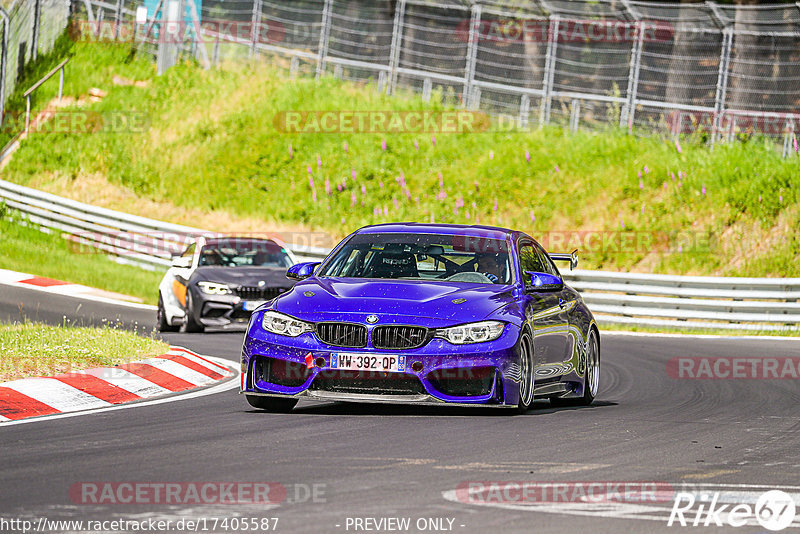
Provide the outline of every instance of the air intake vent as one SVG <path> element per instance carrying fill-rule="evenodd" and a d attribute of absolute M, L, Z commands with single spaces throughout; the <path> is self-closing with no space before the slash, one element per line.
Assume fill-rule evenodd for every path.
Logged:
<path fill-rule="evenodd" d="M 316 324 L 316 336 L 323 342 L 332 346 L 352 348 L 358 348 L 365 347 L 367 343 L 367 328 L 363 325 L 349 323 L 327 322 Z"/>
<path fill-rule="evenodd" d="M 391 326 L 379 326 L 374 329 L 372 335 L 372 343 L 375 348 L 388 349 L 408 349 L 417 348 L 425 344 L 428 338 L 428 329 L 423 327 L 409 326 Z"/>

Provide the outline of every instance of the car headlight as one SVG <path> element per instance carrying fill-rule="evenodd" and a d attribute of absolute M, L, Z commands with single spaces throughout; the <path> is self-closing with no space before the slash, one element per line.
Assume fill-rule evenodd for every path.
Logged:
<path fill-rule="evenodd" d="M 263 316 L 262 321 L 262 325 L 265 330 L 269 332 L 285 336 L 296 337 L 306 332 L 314 330 L 311 324 L 296 319 L 290 316 L 274 311 L 266 311 Z"/>
<path fill-rule="evenodd" d="M 228 285 L 220 283 L 208 282 L 202 281 L 198 282 L 198 286 L 201 290 L 204 293 L 212 295 L 227 295 L 232 294 L 232 291 Z"/>
<path fill-rule="evenodd" d="M 495 340 L 502 334 L 505 324 L 498 321 L 483 321 L 446 328 L 437 329 L 435 333 L 435 337 L 443 338 L 453 344 L 465 344 L 485 342 Z"/>

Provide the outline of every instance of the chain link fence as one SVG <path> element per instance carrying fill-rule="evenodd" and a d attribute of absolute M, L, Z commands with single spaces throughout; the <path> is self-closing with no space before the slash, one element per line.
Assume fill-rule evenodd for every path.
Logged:
<path fill-rule="evenodd" d="M 0 8 L 0 19 L 2 19 L 2 48 L 0 55 L 0 101 L 3 105 L 16 88 L 17 81 L 26 65 L 40 54 L 47 54 L 52 48 L 56 39 L 66 28 L 69 20 L 70 3 L 63 0 L 16 0 Z M 3 113 L 0 113 L 0 122 L 2 122 Z"/>
<path fill-rule="evenodd" d="M 373 81 L 380 91 L 412 90 L 428 100 L 434 92 L 446 101 L 470 109 L 486 111 L 524 128 L 553 123 L 574 129 L 617 125 L 640 134 L 699 135 L 713 144 L 761 134 L 782 142 L 785 156 L 796 153 L 800 116 L 800 4 L 723 6 L 715 3 L 674 3 L 621 0 L 456 1 L 443 0 L 71 0 L 75 21 L 88 23 L 95 38 L 132 39 L 141 50 L 155 54 L 162 72 L 182 55 L 194 55 L 205 67 L 228 60 L 258 56 L 273 61 L 297 75 L 332 75 L 354 81 Z M 4 64 L 6 97 L 13 88 L 20 65 L 48 46 L 66 23 L 67 10 L 61 0 L 16 0 L 8 10 L 10 19 Z"/>

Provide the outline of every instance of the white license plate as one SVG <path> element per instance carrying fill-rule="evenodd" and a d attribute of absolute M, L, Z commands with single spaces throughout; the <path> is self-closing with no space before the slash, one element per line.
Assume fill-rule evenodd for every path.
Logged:
<path fill-rule="evenodd" d="M 405 372 L 405 356 L 400 355 L 382 354 L 356 353 L 332 353 L 330 359 L 330 366 L 332 369 L 353 370 L 361 370 L 385 372 Z"/>
<path fill-rule="evenodd" d="M 252 311 L 266 302 L 267 301 L 243 301 L 242 305 L 242 309 L 245 311 Z"/>

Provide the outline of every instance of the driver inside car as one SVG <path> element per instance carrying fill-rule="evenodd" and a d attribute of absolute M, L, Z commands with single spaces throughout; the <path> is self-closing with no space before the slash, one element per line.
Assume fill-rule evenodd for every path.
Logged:
<path fill-rule="evenodd" d="M 485 275 L 492 283 L 496 283 L 504 278 L 503 271 L 503 265 L 501 265 L 499 258 L 497 254 L 481 254 L 478 258 L 477 271 Z"/>

